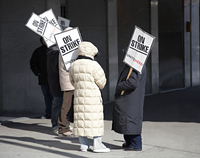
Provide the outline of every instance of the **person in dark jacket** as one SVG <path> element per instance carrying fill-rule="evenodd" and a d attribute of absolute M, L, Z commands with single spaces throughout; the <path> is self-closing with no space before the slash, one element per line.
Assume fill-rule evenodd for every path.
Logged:
<path fill-rule="evenodd" d="M 51 95 L 53 96 L 52 109 L 52 114 L 51 118 L 52 128 L 54 133 L 58 134 L 58 128 L 59 130 L 58 123 L 58 119 L 60 111 L 62 106 L 63 98 L 63 93 L 61 90 L 59 79 L 59 68 L 58 64 L 59 56 L 59 51 L 57 46 L 55 45 L 47 49 L 47 65 L 48 81 L 50 89 Z"/>
<path fill-rule="evenodd" d="M 125 149 L 123 150 L 128 150 L 141 151 L 142 149 L 142 141 L 141 134 L 142 130 L 143 110 L 143 106 L 145 93 L 146 73 L 146 67 L 144 66 L 142 73 L 142 74 L 133 69 L 132 73 L 128 79 L 127 78 L 130 68 L 127 64 L 121 73 L 118 80 L 116 87 L 115 98 L 115 103 L 113 109 L 113 116 L 112 129 L 116 132 L 124 135 L 125 143 L 121 146 Z M 122 95 L 121 96 L 123 90 L 124 94 Z"/>
<path fill-rule="evenodd" d="M 35 49 L 31 57 L 30 62 L 30 67 L 33 73 L 37 76 L 38 76 L 38 83 L 41 87 L 43 95 L 44 95 L 45 105 L 46 106 L 45 111 L 45 115 L 41 117 L 43 118 L 47 118 L 47 119 L 51 118 L 52 101 L 52 97 L 50 93 L 47 77 L 47 68 L 46 63 L 47 57 L 46 52 L 47 48 L 43 38 L 41 36 L 40 41 L 42 44 L 43 45 L 36 49 Z"/>

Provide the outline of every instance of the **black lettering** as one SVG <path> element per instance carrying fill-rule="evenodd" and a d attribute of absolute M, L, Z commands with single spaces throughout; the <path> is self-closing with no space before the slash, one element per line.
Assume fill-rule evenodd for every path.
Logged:
<path fill-rule="evenodd" d="M 66 45 L 64 46 L 67 51 L 68 51 L 68 49 Z"/>
<path fill-rule="evenodd" d="M 35 20 L 34 20 L 32 24 L 33 26 L 38 27 L 39 22 Z"/>
<path fill-rule="evenodd" d="M 60 46 L 60 50 L 63 52 L 61 53 L 65 53 L 77 47 L 78 47 L 79 43 L 80 43 L 79 39 L 77 39 L 73 41 L 69 43 L 68 43 L 65 45 L 61 47 Z M 62 39 L 67 41 L 66 37 L 64 38 Z M 71 40 L 71 37 L 70 38 Z"/>
<path fill-rule="evenodd" d="M 77 42 L 77 46 L 78 46 L 80 42 L 78 38 L 76 41 Z"/>
<path fill-rule="evenodd" d="M 49 23 L 55 26 L 57 26 L 56 22 L 53 18 L 50 22 L 49 20 Z"/>
<path fill-rule="evenodd" d="M 45 22 L 42 20 L 40 20 L 39 26 L 37 30 L 38 33 L 42 34 L 43 31 L 45 26 Z"/>
<path fill-rule="evenodd" d="M 146 54 L 148 52 L 149 48 L 149 46 L 146 46 Z"/>
<path fill-rule="evenodd" d="M 131 46 L 134 47 L 135 43 L 134 39 L 133 41 L 132 39 Z"/>
<path fill-rule="evenodd" d="M 143 37 L 139 35 L 138 38 L 138 42 L 142 43 L 143 45 L 145 41 L 145 37 Z"/>
<path fill-rule="evenodd" d="M 61 20 L 61 25 L 65 25 L 65 21 Z"/>
<path fill-rule="evenodd" d="M 71 41 L 72 41 L 72 39 L 70 35 L 68 36 L 67 36 L 63 38 L 63 42 L 66 44 Z"/>
<path fill-rule="evenodd" d="M 72 43 L 68 43 L 67 45 L 69 49 L 70 49 L 74 48 L 72 47 Z"/>
<path fill-rule="evenodd" d="M 134 62 L 135 58 L 132 56 L 128 54 L 127 53 L 127 57 L 131 58 Z"/>
<path fill-rule="evenodd" d="M 65 50 L 63 46 L 61 48 L 60 46 L 60 50 L 63 52 L 61 53 L 65 53 Z"/>
<path fill-rule="evenodd" d="M 137 42 L 137 45 L 135 45 L 135 48 L 139 50 L 147 53 L 149 48 L 148 46 L 142 44 Z"/>

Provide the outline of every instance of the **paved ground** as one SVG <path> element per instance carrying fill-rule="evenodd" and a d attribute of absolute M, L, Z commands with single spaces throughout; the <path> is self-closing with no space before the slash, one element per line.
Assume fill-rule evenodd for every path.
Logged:
<path fill-rule="evenodd" d="M 143 128 L 143 151 L 124 151 L 121 147 L 123 140 L 122 135 L 116 133 L 111 130 L 112 107 L 114 103 L 109 103 L 105 104 L 105 134 L 103 138 L 104 144 L 111 149 L 111 152 L 107 153 L 80 152 L 78 138 L 76 137 L 63 137 L 55 135 L 51 130 L 51 124 L 49 119 L 40 119 L 34 116 L 32 117 L 19 116 L 21 117 L 0 116 L 0 158 L 65 158 L 63 157 L 82 158 L 135 158 L 200 158 L 200 87 L 194 87 L 177 91 L 153 95 L 145 97 L 144 117 Z"/>

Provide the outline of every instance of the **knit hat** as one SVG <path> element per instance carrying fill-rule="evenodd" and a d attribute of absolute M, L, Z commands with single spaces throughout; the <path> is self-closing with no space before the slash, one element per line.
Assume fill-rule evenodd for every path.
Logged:
<path fill-rule="evenodd" d="M 97 46 L 96 48 L 91 42 L 84 41 L 80 43 L 79 46 L 78 51 L 78 55 L 80 55 L 92 58 L 93 60 L 94 58 L 94 57 L 98 52 Z"/>

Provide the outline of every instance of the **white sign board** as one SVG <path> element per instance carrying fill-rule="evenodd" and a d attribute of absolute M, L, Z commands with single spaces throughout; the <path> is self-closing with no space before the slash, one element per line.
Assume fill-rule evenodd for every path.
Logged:
<path fill-rule="evenodd" d="M 62 17 L 58 16 L 58 22 L 59 24 L 62 28 L 64 31 L 68 26 L 69 28 L 70 22 L 71 21 Z"/>
<path fill-rule="evenodd" d="M 140 72 L 141 74 L 142 72 L 142 70 L 147 58 L 150 53 L 153 43 L 155 39 L 156 38 L 144 31 L 140 28 L 136 26 L 135 25 L 135 29 L 133 34 L 127 51 L 123 62 L 127 64 L 131 67 Z"/>
<path fill-rule="evenodd" d="M 54 35 L 59 33 L 63 31 L 61 30 L 49 23 L 44 20 L 34 13 L 33 12 L 30 18 L 26 24 L 25 26 L 27 27 L 36 33 L 44 38 L 46 38 L 55 44 L 56 44 L 56 42 L 54 36 Z"/>
<path fill-rule="evenodd" d="M 58 22 L 55 16 L 55 14 L 54 14 L 52 9 L 50 9 L 48 10 L 43 13 L 39 15 L 42 19 L 56 27 L 61 30 L 62 30 L 60 27 Z M 52 42 L 46 38 L 44 38 L 45 42 L 47 46 L 48 47 L 49 47 L 55 44 L 55 43 Z"/>
<path fill-rule="evenodd" d="M 78 56 L 78 47 L 80 42 L 82 42 L 82 38 L 79 31 L 78 26 L 77 28 L 71 29 L 55 35 L 55 39 L 56 39 L 59 50 L 62 58 L 65 65 L 66 71 L 68 71 L 71 64 L 71 63 L 75 61 Z"/>

